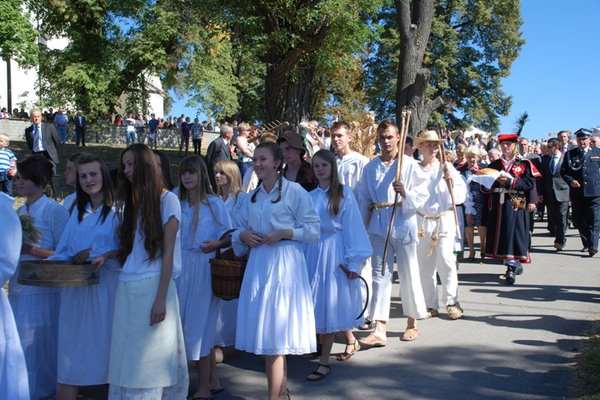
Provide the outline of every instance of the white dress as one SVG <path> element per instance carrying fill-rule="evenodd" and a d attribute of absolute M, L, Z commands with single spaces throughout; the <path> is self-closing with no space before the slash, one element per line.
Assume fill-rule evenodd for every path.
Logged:
<path fill-rule="evenodd" d="M 229 346 L 233 346 L 235 343 L 236 325 L 238 305 L 238 299 L 226 300 L 219 299 L 221 306 L 217 319 L 216 330 L 215 345 L 223 347 Z M 229 196 L 225 202 L 228 211 L 234 228 L 240 227 L 239 218 L 244 198 L 248 196 L 247 193 L 240 192 L 235 196 Z"/>
<path fill-rule="evenodd" d="M 362 321 L 356 319 L 362 309 L 361 283 L 360 279 L 350 280 L 339 266 L 342 262 L 353 272 L 359 273 L 362 262 L 372 255 L 372 250 L 366 230 L 361 221 L 361 216 L 354 196 L 349 187 L 345 186 L 339 212 L 335 217 L 330 214 L 328 202 L 328 189 L 315 188 L 310 194 L 320 219 L 321 234 L 319 242 L 306 244 L 306 260 L 309 267 L 309 274 L 315 311 L 316 333 L 329 333 L 345 330 L 350 330 Z"/>
<path fill-rule="evenodd" d="M 260 355 L 306 354 L 316 350 L 314 312 L 305 258 L 303 252 L 303 243 L 317 241 L 319 236 L 319 219 L 308 193 L 298 184 L 283 179 L 283 184 L 280 202 L 272 203 L 278 196 L 278 181 L 268 194 L 260 184 L 256 197 L 256 202 L 251 203 L 251 193 L 244 202 L 240 216 L 241 230 L 250 230 L 263 234 L 279 229 L 293 229 L 293 240 L 283 240 L 273 245 L 263 245 L 251 249 L 243 280 L 239 299 L 235 348 Z M 236 231 L 232 237 L 233 246 L 236 254 L 241 255 L 250 249 L 239 239 L 240 231 Z"/>
<path fill-rule="evenodd" d="M 56 391 L 57 373 L 58 318 L 60 302 L 60 289 L 54 288 L 22 285 L 17 283 L 17 273 L 11 279 L 9 285 L 9 298 L 19 333 L 27 364 L 31 398 L 38 399 L 52 394 Z M 18 209 L 18 215 L 29 213 L 34 221 L 34 225 L 40 230 L 41 238 L 34 246 L 46 249 L 55 249 L 57 245 L 68 220 L 68 213 L 60 204 L 43 195 L 27 209 L 27 204 Z M 22 255 L 20 260 L 37 260 L 32 255 Z"/>
<path fill-rule="evenodd" d="M 0 399 L 23 400 L 30 400 L 30 395 L 26 363 L 12 310 L 4 290 L 0 287 Z M 14 200 L 4 193 L 0 193 L 0 215 L 2 215 L 2 224 L 0 224 L 0 285 L 4 286 L 6 282 L 16 271 L 21 245 L 21 226 L 18 218 L 12 207 Z"/>
<path fill-rule="evenodd" d="M 133 248 L 120 273 L 116 296 L 111 343 L 109 371 L 109 399 L 186 399 L 189 382 L 185 349 L 176 290 L 172 278 L 168 288 L 165 319 L 158 324 L 150 326 L 150 317 L 159 284 L 162 261 L 161 256 L 151 261 L 144 245 L 138 217 L 138 228 L 135 234 Z M 173 215 L 179 222 L 181 219 L 181 207 L 176 195 L 165 191 L 161 197 L 161 212 L 163 227 Z M 177 233 L 174 249 L 173 264 L 173 277 L 177 277 L 181 269 L 181 243 Z"/>
<path fill-rule="evenodd" d="M 115 294 L 120 267 L 117 259 L 109 259 L 99 270 L 99 282 L 95 285 L 62 288 L 61 296 L 58 342 L 58 383 L 80 386 L 107 384 L 109 357 Z M 80 251 L 90 247 L 89 260 L 118 249 L 119 243 L 117 235 L 118 219 L 113 209 L 108 214 L 103 222 L 102 217 L 103 206 L 93 211 L 88 203 L 82 222 L 78 221 L 78 209 L 74 208 L 52 259 L 68 261 Z"/>
<path fill-rule="evenodd" d="M 202 357 L 208 356 L 215 343 L 217 318 L 221 304 L 218 298 L 213 295 L 211 283 L 211 268 L 209 260 L 215 257 L 215 252 L 204 253 L 199 249 L 204 240 L 218 240 L 222 234 L 231 228 L 231 223 L 228 211 L 221 199 L 215 196 L 209 196 L 206 203 L 200 203 L 197 224 L 195 230 L 192 225 L 194 212 L 194 208 L 186 201 L 181 202 L 181 215 L 180 233 L 182 245 L 182 273 L 175 281 L 180 304 L 180 311 L 187 358 L 191 360 L 198 360 Z"/>

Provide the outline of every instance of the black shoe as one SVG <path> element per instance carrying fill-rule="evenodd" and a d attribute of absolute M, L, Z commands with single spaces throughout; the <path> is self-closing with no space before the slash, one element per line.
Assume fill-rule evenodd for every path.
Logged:
<path fill-rule="evenodd" d="M 556 249 L 557 253 L 558 251 L 562 251 L 564 248 L 564 244 L 556 243 L 554 243 L 554 248 Z"/>
<path fill-rule="evenodd" d="M 587 246 L 585 246 L 579 251 L 582 252 L 588 252 L 588 250 L 589 250 Z"/>
<path fill-rule="evenodd" d="M 590 248 L 589 251 L 589 255 L 590 257 L 594 257 L 594 255 L 598 253 L 598 250 L 595 248 Z"/>
<path fill-rule="evenodd" d="M 515 272 L 510 268 L 508 268 L 505 275 L 505 284 L 508 285 L 513 285 L 515 282 Z"/>
<path fill-rule="evenodd" d="M 521 275 L 523 272 L 523 266 L 520 264 L 518 265 L 514 268 L 514 271 L 515 275 Z"/>

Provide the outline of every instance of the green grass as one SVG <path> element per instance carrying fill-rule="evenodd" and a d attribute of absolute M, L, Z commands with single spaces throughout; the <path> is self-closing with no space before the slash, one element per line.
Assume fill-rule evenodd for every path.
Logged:
<path fill-rule="evenodd" d="M 573 387 L 574 397 L 583 400 L 600 400 L 600 321 L 596 321 L 592 329 L 586 333 L 582 346 L 582 352 L 577 358 L 576 376 Z"/>

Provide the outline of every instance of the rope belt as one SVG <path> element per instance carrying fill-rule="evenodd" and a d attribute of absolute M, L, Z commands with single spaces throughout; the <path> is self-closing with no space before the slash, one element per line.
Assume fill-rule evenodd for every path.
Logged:
<path fill-rule="evenodd" d="M 378 203 L 374 203 L 370 205 L 369 206 L 369 211 L 367 219 L 366 225 L 368 228 L 373 211 L 375 210 L 396 206 L 401 206 L 401 202 L 380 202 Z"/>
<path fill-rule="evenodd" d="M 443 211 L 439 214 L 424 214 L 418 211 L 417 210 L 417 214 L 423 218 L 420 227 L 418 231 L 418 237 L 422 238 L 426 236 L 425 224 L 427 220 L 435 220 L 436 222 L 435 228 L 431 236 L 432 242 L 429 249 L 427 256 L 430 257 L 433 253 L 438 241 L 439 237 L 439 232 L 441 224 L 441 218 L 449 212 L 453 212 L 452 208 L 447 210 Z"/>

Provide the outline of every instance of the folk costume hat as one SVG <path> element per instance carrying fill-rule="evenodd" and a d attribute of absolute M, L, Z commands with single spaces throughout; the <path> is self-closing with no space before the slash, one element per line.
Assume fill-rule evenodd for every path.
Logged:
<path fill-rule="evenodd" d="M 592 135 L 592 131 L 589 130 L 584 128 L 581 128 L 575 132 L 575 136 L 579 139 L 583 139 L 590 138 Z"/>
<path fill-rule="evenodd" d="M 431 130 L 423 130 L 418 134 L 416 138 L 414 138 L 414 145 L 418 147 L 421 143 L 428 142 L 434 142 L 438 144 L 442 144 L 446 141 L 444 139 L 440 139 L 435 131 Z"/>
<path fill-rule="evenodd" d="M 504 134 L 499 134 L 498 137 L 498 142 L 509 141 L 518 141 L 519 135 L 515 133 L 508 133 Z"/>

